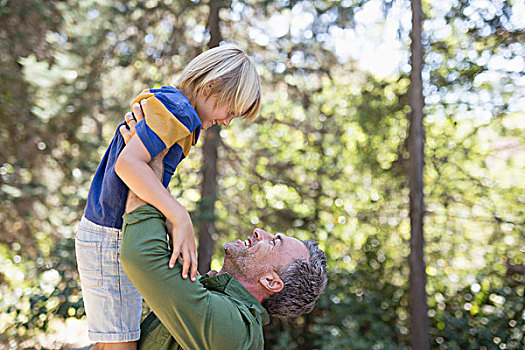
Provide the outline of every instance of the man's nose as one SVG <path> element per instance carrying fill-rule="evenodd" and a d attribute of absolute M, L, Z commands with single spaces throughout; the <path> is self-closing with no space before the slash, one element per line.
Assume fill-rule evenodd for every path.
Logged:
<path fill-rule="evenodd" d="M 275 236 L 259 228 L 255 228 L 254 231 L 254 235 L 258 241 L 259 241 L 266 238 L 267 239 L 273 239 L 274 237 Z"/>

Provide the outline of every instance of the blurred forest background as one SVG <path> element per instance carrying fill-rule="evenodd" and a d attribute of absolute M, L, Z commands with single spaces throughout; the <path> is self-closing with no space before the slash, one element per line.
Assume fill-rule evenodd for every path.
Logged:
<path fill-rule="evenodd" d="M 224 242 L 259 227 L 305 239 L 318 239 L 328 256 L 329 286 L 313 313 L 295 320 L 275 320 L 265 329 L 267 349 L 409 349 L 408 255 L 410 250 L 409 190 L 407 178 L 410 69 L 410 0 L 227 1 L 171 0 L 120 1 L 100 0 L 0 0 L 0 349 L 60 348 L 67 345 L 50 341 L 55 330 L 85 316 L 74 254 L 75 229 L 83 211 L 92 174 L 133 97 L 143 89 L 173 83 L 178 73 L 196 55 L 221 41 L 237 43 L 253 57 L 263 81 L 262 113 L 254 123 L 235 121 L 227 128 L 208 130 L 172 179 L 171 192 L 190 210 L 199 239 L 200 269 L 215 252 L 211 267 L 219 266 Z M 425 250 L 429 321 L 432 349 L 525 349 L 525 231 L 525 76 L 525 4 L 519 0 L 445 0 L 423 2 L 423 90 L 425 102 Z M 380 55 L 357 45 L 375 33 L 380 51 L 380 38 L 392 43 Z M 376 70 L 397 57 L 393 70 L 379 74 Z M 378 20 L 370 20 L 374 8 L 379 14 Z"/>

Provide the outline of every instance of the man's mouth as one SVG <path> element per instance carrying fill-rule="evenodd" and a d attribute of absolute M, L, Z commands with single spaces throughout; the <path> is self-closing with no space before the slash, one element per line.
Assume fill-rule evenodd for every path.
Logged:
<path fill-rule="evenodd" d="M 236 243 L 240 244 L 248 248 L 250 248 L 255 244 L 252 237 L 248 237 L 247 239 L 243 241 L 239 240 L 236 241 Z"/>

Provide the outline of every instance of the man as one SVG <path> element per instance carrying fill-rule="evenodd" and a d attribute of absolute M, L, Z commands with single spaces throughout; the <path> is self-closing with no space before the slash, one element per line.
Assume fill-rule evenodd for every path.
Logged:
<path fill-rule="evenodd" d="M 327 282 L 325 256 L 314 241 L 302 241 L 280 234 L 274 235 L 257 228 L 245 241 L 226 242 L 223 268 L 217 273 L 205 275 L 195 282 L 181 277 L 182 266 L 179 262 L 172 270 L 168 266 L 170 256 L 165 219 L 158 210 L 144 202 L 130 191 L 124 217 L 123 236 L 120 257 L 123 269 L 153 312 L 141 324 L 141 338 L 138 344 L 139 349 L 194 349 L 198 350 L 211 349 L 223 350 L 246 349 L 263 349 L 264 343 L 262 326 L 269 322 L 269 315 L 297 317 L 312 310 L 317 299 L 324 290 Z M 156 174 L 162 174 L 160 154 L 150 163 Z"/>

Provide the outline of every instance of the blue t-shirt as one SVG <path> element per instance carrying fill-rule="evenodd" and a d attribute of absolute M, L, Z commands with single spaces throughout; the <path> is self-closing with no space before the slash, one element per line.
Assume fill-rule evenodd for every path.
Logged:
<path fill-rule="evenodd" d="M 202 124 L 195 110 L 191 105 L 189 100 L 177 88 L 165 86 L 159 89 L 146 89 L 132 103 L 147 99 L 143 105 L 144 119 L 136 125 L 136 131 L 152 158 L 165 149 L 170 148 L 163 161 L 164 169 L 162 180 L 163 185 L 167 187 L 178 165 L 188 154 L 192 146 L 196 144 L 199 136 Z M 119 131 L 119 127 L 126 122 L 122 122 L 118 126 L 114 136 L 97 169 L 91 185 L 84 214 L 87 219 L 99 225 L 121 229 L 123 221 L 122 216 L 124 212 L 129 189 L 114 171 L 116 161 L 125 144 L 124 140 Z"/>

